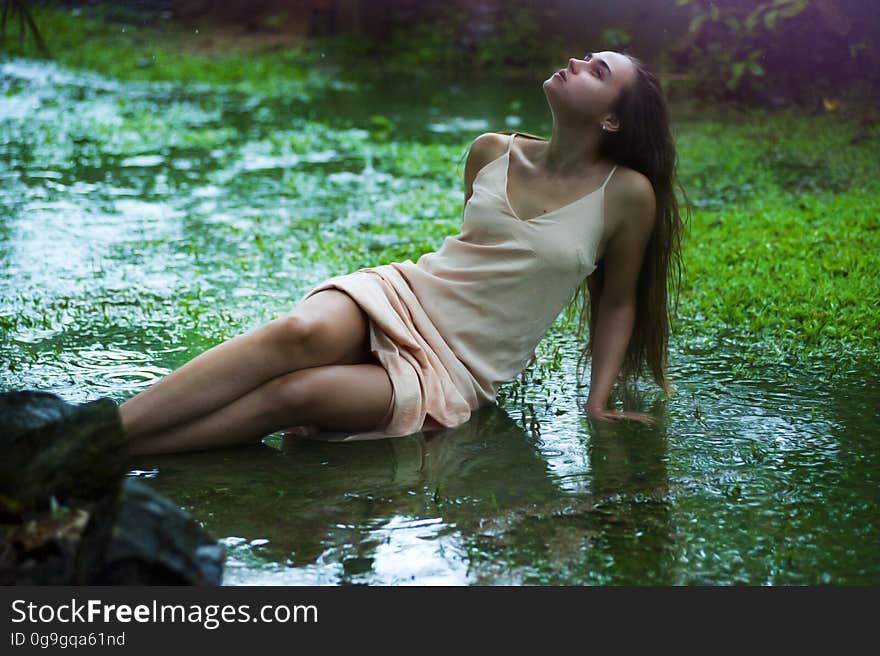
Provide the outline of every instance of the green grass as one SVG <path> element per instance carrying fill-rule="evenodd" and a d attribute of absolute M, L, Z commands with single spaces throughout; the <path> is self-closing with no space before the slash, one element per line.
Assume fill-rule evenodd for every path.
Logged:
<path fill-rule="evenodd" d="M 806 117 L 790 112 L 771 114 L 755 111 L 752 121 L 737 124 L 697 123 L 681 127 L 678 140 L 683 182 L 696 208 L 684 248 L 686 272 L 682 297 L 682 332 L 689 337 L 707 335 L 734 335 L 762 358 L 808 357 L 824 353 L 833 357 L 863 356 L 877 359 L 880 330 L 880 286 L 875 274 L 880 264 L 880 197 L 878 189 L 877 127 L 867 132 L 832 115 Z"/>
<path fill-rule="evenodd" d="M 85 8 L 78 14 L 51 6 L 32 8 L 32 14 L 50 50 L 53 59 L 63 66 L 94 71 L 105 76 L 134 81 L 197 81 L 234 88 L 244 93 L 271 96 L 307 96 L 310 89 L 329 81 L 309 71 L 317 55 L 298 47 L 255 53 L 235 52 L 219 55 L 200 54 L 195 47 L 200 35 L 174 23 L 137 24 L 137 13 L 129 13 L 123 9 L 100 6 Z M 1 51 L 14 56 L 40 57 L 32 38 L 28 35 L 21 44 L 16 21 L 10 24 L 5 44 Z"/>

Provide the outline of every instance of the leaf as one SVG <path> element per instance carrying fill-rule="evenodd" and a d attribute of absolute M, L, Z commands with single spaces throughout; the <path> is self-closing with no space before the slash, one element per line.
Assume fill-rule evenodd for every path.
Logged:
<path fill-rule="evenodd" d="M 778 11 L 780 16 L 787 18 L 790 18 L 795 16 L 802 12 L 809 4 L 808 0 L 776 0 L 776 4 L 782 6 Z"/>
<path fill-rule="evenodd" d="M 732 67 L 733 74 L 733 78 L 736 82 L 742 75 L 744 71 L 745 63 L 746 62 L 740 61 L 734 63 Z"/>
<path fill-rule="evenodd" d="M 859 42 L 857 43 L 850 44 L 849 49 L 850 55 L 852 59 L 858 57 L 859 52 L 863 50 L 867 50 L 869 48 L 865 42 Z"/>
<path fill-rule="evenodd" d="M 753 30 L 760 16 L 761 12 L 765 9 L 766 5 L 762 4 L 756 7 L 752 11 L 746 18 L 744 22 L 747 32 L 751 33 Z"/>
<path fill-rule="evenodd" d="M 690 23 L 688 28 L 689 32 L 695 32 L 699 31 L 700 25 L 704 22 L 707 17 L 705 14 L 699 14 L 692 19 Z"/>

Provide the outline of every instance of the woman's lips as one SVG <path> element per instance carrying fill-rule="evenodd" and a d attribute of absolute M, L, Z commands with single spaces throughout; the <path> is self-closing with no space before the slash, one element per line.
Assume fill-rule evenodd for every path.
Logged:
<path fill-rule="evenodd" d="M 564 81 L 566 80 L 566 76 L 564 71 L 562 70 L 556 72 L 556 75 L 559 75 L 563 80 Z"/>

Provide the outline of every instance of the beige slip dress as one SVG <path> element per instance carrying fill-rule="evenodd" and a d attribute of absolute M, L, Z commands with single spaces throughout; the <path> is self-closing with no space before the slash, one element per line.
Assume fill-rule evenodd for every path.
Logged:
<path fill-rule="evenodd" d="M 515 135 L 510 135 L 506 153 L 482 167 L 473 181 L 473 193 L 466 204 L 460 233 L 446 238 L 438 251 L 421 255 L 414 264 L 411 260 L 364 268 L 327 279 L 306 293 L 299 302 L 322 290 L 333 288 L 346 292 L 369 316 L 371 350 L 392 380 L 393 395 L 388 410 L 376 429 L 361 433 L 321 431 L 314 439 L 349 441 L 392 437 L 458 426 L 468 420 L 473 410 L 494 402 L 498 389 L 525 369 L 536 347 L 585 278 L 592 273 L 603 232 L 604 189 L 618 165 L 614 167 L 598 189 L 564 206 L 530 219 L 518 218 L 510 203 L 507 188 L 510 150 Z"/>

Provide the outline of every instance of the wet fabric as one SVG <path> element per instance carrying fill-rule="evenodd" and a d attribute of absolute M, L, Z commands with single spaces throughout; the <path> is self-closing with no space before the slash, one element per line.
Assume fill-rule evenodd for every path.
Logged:
<path fill-rule="evenodd" d="M 483 167 L 476 175 L 459 234 L 447 237 L 437 251 L 424 254 L 414 262 L 408 259 L 329 278 L 306 293 L 299 302 L 324 289 L 340 289 L 353 298 L 369 317 L 371 350 L 388 373 L 394 394 L 385 416 L 374 431 L 355 433 L 322 433 L 317 439 L 361 440 L 392 437 L 456 426 L 466 422 L 474 409 L 494 403 L 498 389 L 526 368 L 535 348 L 586 277 L 592 274 L 603 231 L 603 191 L 616 169 L 616 164 L 598 189 L 566 205 L 536 217 L 520 219 L 511 206 L 507 190 L 510 151 L 515 135 L 511 135 L 505 153 Z"/>

